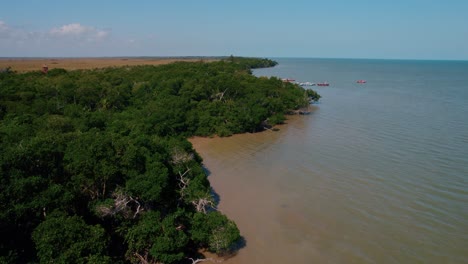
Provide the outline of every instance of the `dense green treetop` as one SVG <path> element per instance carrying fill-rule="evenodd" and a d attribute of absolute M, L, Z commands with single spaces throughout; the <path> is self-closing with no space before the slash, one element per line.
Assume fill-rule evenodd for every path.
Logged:
<path fill-rule="evenodd" d="M 201 164 L 202 160 L 185 138 L 195 135 L 205 136 L 216 135 L 224 136 L 245 132 L 255 132 L 284 121 L 284 113 L 302 107 L 319 98 L 316 93 L 275 78 L 258 78 L 251 75 L 250 68 L 273 66 L 277 63 L 267 59 L 229 57 L 224 60 L 210 63 L 196 62 L 182 62 L 160 66 L 143 66 L 70 71 L 54 69 L 45 74 L 34 72 L 19 74 L 8 72 L 0 72 L 0 230 L 0 262 L 83 263 L 175 263 L 187 261 L 189 257 L 197 257 L 197 250 L 203 248 L 219 253 L 228 252 L 240 237 L 239 231 L 234 223 L 216 210 L 211 188 Z"/>

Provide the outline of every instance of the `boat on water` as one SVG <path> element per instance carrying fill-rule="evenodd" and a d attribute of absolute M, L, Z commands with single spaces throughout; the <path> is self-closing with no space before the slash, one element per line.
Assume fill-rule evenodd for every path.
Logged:
<path fill-rule="evenodd" d="M 368 81 L 364 80 L 357 80 L 356 83 L 360 84 L 364 84 Z"/>
<path fill-rule="evenodd" d="M 302 82 L 298 83 L 300 86 L 314 86 L 317 84 L 310 82 Z"/>
<path fill-rule="evenodd" d="M 321 82 L 316 84 L 318 86 L 329 86 L 329 83 L 327 82 Z"/>
<path fill-rule="evenodd" d="M 292 83 L 295 82 L 295 79 L 285 78 L 281 80 L 284 82 L 288 82 Z"/>

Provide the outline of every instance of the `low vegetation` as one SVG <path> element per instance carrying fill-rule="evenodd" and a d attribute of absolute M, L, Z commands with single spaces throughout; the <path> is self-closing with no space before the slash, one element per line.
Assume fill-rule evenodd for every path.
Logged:
<path fill-rule="evenodd" d="M 272 60 L 232 58 L 211 63 L 195 62 L 182 62 L 159 66 L 142 66 L 71 71 L 54 68 L 46 74 L 35 72 L 18 74 L 8 71 L 0 73 L 0 227 L 0 263 L 174 263 L 195 261 L 200 258 L 199 249 L 205 249 L 220 254 L 228 253 L 240 238 L 240 233 L 234 222 L 216 210 L 211 188 L 202 166 L 202 159 L 193 149 L 187 138 L 194 135 L 207 136 L 215 135 L 228 136 L 236 133 L 255 132 L 284 121 L 284 114 L 290 110 L 306 106 L 312 100 L 318 100 L 319 95 L 275 78 L 257 78 L 251 75 L 250 68 L 276 65 Z"/>
<path fill-rule="evenodd" d="M 111 67 L 136 66 L 139 65 L 160 65 L 172 63 L 179 61 L 193 62 L 202 60 L 208 62 L 219 60 L 221 58 L 211 57 L 176 57 L 172 58 L 168 57 L 141 57 L 133 58 L 127 57 L 118 58 L 109 57 L 105 58 L 0 58 L 0 72 L 10 69 L 9 70 L 22 73 L 32 71 L 38 71 L 42 69 L 44 65 L 47 65 L 49 69 L 54 69 L 59 68 L 69 70 L 78 70 L 93 69 Z"/>

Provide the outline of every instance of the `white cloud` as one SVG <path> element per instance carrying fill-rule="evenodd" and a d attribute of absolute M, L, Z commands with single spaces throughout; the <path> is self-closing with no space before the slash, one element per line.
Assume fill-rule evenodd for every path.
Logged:
<path fill-rule="evenodd" d="M 4 38 L 9 36 L 10 34 L 10 29 L 8 25 L 3 21 L 0 20 L 0 38 Z"/>
<path fill-rule="evenodd" d="M 0 39 L 4 42 L 20 44 L 28 41 L 32 41 L 37 39 L 41 39 L 43 34 L 40 32 L 35 31 L 29 32 L 22 29 L 9 26 L 6 22 L 2 21 L 0 21 Z"/>
<path fill-rule="evenodd" d="M 84 39 L 88 41 L 98 41 L 102 40 L 106 38 L 110 35 L 110 31 L 106 30 L 102 30 L 94 28 L 95 27 L 84 26 L 78 23 L 74 23 L 70 24 L 64 25 L 60 27 L 52 28 L 49 32 L 50 35 L 56 37 L 61 37 L 79 39 Z"/>
<path fill-rule="evenodd" d="M 4 30 L 7 30 L 8 28 L 5 22 L 0 20 L 0 32 Z"/>
<path fill-rule="evenodd" d="M 78 41 L 94 42 L 104 40 L 110 36 L 110 30 L 103 30 L 97 29 L 93 27 L 88 26 L 84 26 L 78 23 L 74 23 L 65 25 L 59 27 L 55 27 L 46 32 L 42 31 L 27 31 L 23 29 L 9 26 L 5 21 L 0 20 L 0 38 L 5 40 L 12 41 L 46 41 L 53 37 L 56 41 L 58 39 Z"/>
<path fill-rule="evenodd" d="M 67 56 L 90 55 L 103 54 L 109 50 L 114 45 L 111 36 L 111 31 L 108 29 L 100 29 L 92 26 L 88 26 L 77 23 L 66 24 L 59 26 L 43 30 L 32 30 L 28 28 L 20 27 L 8 24 L 6 21 L 0 20 L 0 57 L 21 56 Z"/>
<path fill-rule="evenodd" d="M 53 35 L 81 35 L 87 32 L 88 31 L 92 31 L 92 28 L 89 28 L 77 23 L 73 23 L 73 24 L 64 25 L 58 28 L 54 28 L 49 32 Z"/>

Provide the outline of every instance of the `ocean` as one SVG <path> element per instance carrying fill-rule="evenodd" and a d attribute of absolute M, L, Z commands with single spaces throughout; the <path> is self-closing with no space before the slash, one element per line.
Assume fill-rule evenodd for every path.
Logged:
<path fill-rule="evenodd" d="M 311 115 L 291 116 L 278 132 L 266 131 L 261 133 L 237 135 L 228 138 L 194 139 L 193 144 L 202 157 L 209 172 L 209 179 L 219 199 L 219 209 L 237 223 L 244 241 L 237 254 L 227 259 L 225 263 L 468 263 L 468 61 L 437 61 L 279 58 L 277 67 L 253 70 L 256 76 L 272 76 L 295 79 L 302 82 L 330 82 L 328 87 L 310 87 L 323 96 L 320 102 L 312 106 Z M 359 79 L 367 80 L 366 84 L 356 84 Z"/>

